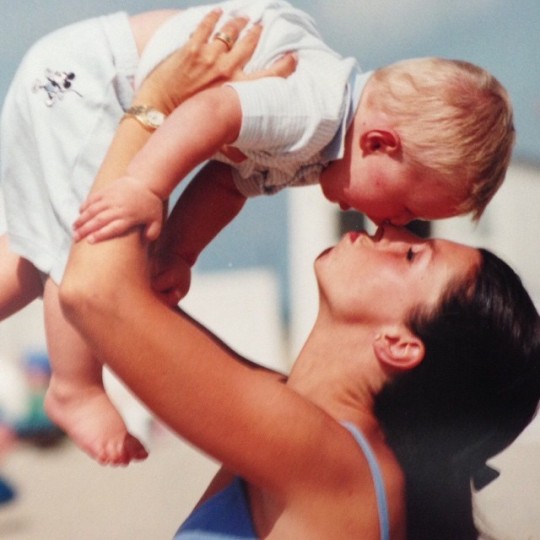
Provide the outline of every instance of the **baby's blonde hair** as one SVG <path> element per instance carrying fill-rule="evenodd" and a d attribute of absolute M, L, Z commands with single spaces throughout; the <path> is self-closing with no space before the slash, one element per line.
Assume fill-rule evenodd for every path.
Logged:
<path fill-rule="evenodd" d="M 382 111 L 390 116 L 400 136 L 405 160 L 419 170 L 431 170 L 455 187 L 460 200 L 457 209 L 460 214 L 473 213 L 473 219 L 478 219 L 504 179 L 511 155 L 515 139 L 512 106 L 507 92 L 497 79 L 485 70 L 469 62 L 435 58 L 420 58 L 399 62 L 375 71 L 372 77 L 373 84 L 368 105 Z"/>

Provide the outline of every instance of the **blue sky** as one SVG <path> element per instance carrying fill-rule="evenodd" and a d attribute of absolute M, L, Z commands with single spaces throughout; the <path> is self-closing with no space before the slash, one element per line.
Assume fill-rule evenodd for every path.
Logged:
<path fill-rule="evenodd" d="M 366 70 L 409 57 L 434 55 L 464 59 L 481 65 L 491 71 L 509 90 L 513 99 L 518 137 L 514 158 L 540 164 L 540 11 L 537 0 L 521 0 L 515 3 L 503 0 L 371 0 L 292 0 L 294 5 L 309 12 L 315 19 L 323 36 L 330 45 L 343 54 L 355 56 Z M 54 29 L 83 18 L 119 10 L 135 13 L 146 10 L 173 7 L 180 8 L 207 3 L 185 0 L 0 0 L 2 16 L 0 39 L 2 66 L 0 73 L 0 96 L 2 100 L 11 78 L 24 52 L 37 38 Z M 240 216 L 200 259 L 200 269 L 230 268 L 245 266 L 266 265 L 276 269 L 286 292 L 286 197 L 282 194 L 274 197 L 252 200 Z"/>

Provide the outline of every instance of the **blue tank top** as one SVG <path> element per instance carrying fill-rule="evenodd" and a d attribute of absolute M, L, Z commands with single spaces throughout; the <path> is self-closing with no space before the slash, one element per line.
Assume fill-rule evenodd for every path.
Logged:
<path fill-rule="evenodd" d="M 177 540 L 257 540 L 244 482 L 241 478 L 236 477 L 231 484 L 209 499 L 194 511 L 181 526 L 173 539 Z M 380 540 L 390 540 L 390 532 L 388 508 L 383 478 L 374 453 L 369 444 L 358 428 L 350 423 L 342 423 L 353 435 L 366 457 L 373 477 L 376 494 L 380 525 Z"/>

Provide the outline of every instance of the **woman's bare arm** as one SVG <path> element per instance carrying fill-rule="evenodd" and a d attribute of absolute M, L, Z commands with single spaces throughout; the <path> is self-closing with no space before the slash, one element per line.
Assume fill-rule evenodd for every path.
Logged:
<path fill-rule="evenodd" d="M 82 206 L 80 215 L 74 225 L 74 237 L 77 241 L 87 237 L 93 242 L 104 240 L 123 234 L 136 225 L 144 225 L 146 238 L 153 241 L 160 233 L 163 218 L 162 205 L 176 186 L 190 171 L 213 155 L 221 148 L 237 138 L 242 120 L 241 109 L 237 94 L 232 88 L 218 85 L 227 79 L 242 80 L 261 76 L 291 73 L 295 60 L 290 54 L 263 72 L 245 76 L 238 66 L 243 67 L 245 54 L 234 48 L 227 54 L 216 57 L 217 51 L 224 46 L 220 41 L 214 41 L 209 54 L 197 54 L 195 64 L 190 56 L 185 81 L 175 81 L 176 86 L 183 89 L 182 99 L 197 94 L 183 103 L 174 95 L 163 94 L 162 88 L 173 87 L 171 76 L 186 59 L 181 54 L 175 53 L 146 80 L 133 105 L 156 106 L 154 93 L 158 93 L 160 105 L 158 109 L 166 113 L 171 113 L 164 123 L 133 157 L 123 176 L 99 189 L 94 189 Z M 215 77 L 204 92 L 197 91 L 192 82 L 208 76 L 203 68 L 208 63 L 219 66 L 222 76 Z M 253 48 L 262 28 L 256 24 L 243 40 L 248 44 L 238 50 Z M 227 31 L 235 41 L 241 30 L 248 22 L 244 19 L 235 19 Z M 136 121 L 130 117 L 129 122 Z"/>
<path fill-rule="evenodd" d="M 96 352 L 145 403 L 175 431 L 250 480 L 278 491 L 295 484 L 306 490 L 306 479 L 324 483 L 325 470 L 314 475 L 307 451 L 315 446 L 318 453 L 333 455 L 341 428 L 322 411 L 276 379 L 276 375 L 256 369 L 235 357 L 228 348 L 184 314 L 166 307 L 159 301 L 150 288 L 146 244 L 136 231 L 123 237 L 93 245 L 83 242 L 74 246 L 60 291 L 62 305 L 67 316 Z M 124 172 L 133 156 L 149 138 L 149 132 L 134 123 L 123 123 L 119 128 L 96 180 L 95 187 L 103 186 Z M 314 445 L 313 437 L 322 431 L 328 436 Z M 283 453 L 276 462 L 276 452 Z"/>

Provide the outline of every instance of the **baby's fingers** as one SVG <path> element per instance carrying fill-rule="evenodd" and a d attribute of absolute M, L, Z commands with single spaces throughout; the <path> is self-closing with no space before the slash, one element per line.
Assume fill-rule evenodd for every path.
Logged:
<path fill-rule="evenodd" d="M 74 226 L 73 235 L 74 241 L 79 241 L 107 226 L 114 221 L 117 220 L 116 216 L 106 212 L 100 212 L 93 214 L 87 211 L 86 211 L 84 216 L 82 216 L 75 222 Z"/>
<path fill-rule="evenodd" d="M 107 212 L 110 208 L 109 205 L 100 199 L 90 200 L 89 198 L 80 208 L 80 213 L 73 225 L 73 229 L 77 230 L 86 225 L 91 220 L 101 215 L 105 220 Z"/>
<path fill-rule="evenodd" d="M 116 219 L 95 229 L 90 233 L 87 234 L 87 239 L 89 243 L 96 243 L 118 237 L 129 231 L 133 226 L 124 220 Z"/>
<path fill-rule="evenodd" d="M 79 209 L 79 213 L 81 214 L 93 207 L 94 205 L 99 204 L 102 200 L 102 193 L 98 192 L 88 196 L 86 200 L 80 205 Z"/>

